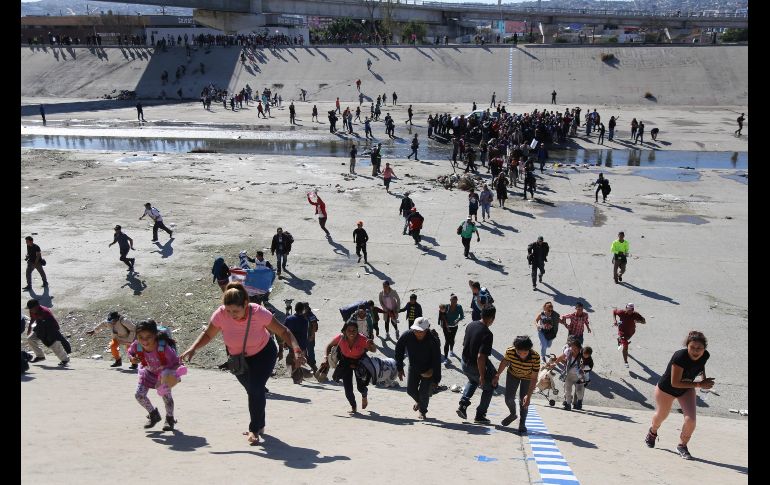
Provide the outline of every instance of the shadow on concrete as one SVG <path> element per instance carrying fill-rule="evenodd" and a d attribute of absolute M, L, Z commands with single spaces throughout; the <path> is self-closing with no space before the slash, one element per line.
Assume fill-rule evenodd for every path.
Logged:
<path fill-rule="evenodd" d="M 734 470 L 742 474 L 747 475 L 748 473 L 748 467 L 743 467 L 743 466 L 727 464 L 703 459 L 695 457 L 692 457 L 690 461 L 703 463 L 715 466 L 729 469 Z M 661 450 L 670 453 L 674 454 L 678 456 L 680 454 L 676 451 L 664 448 L 661 448 Z"/>
<path fill-rule="evenodd" d="M 592 305 L 585 298 L 567 295 L 562 293 L 557 289 L 546 282 L 541 282 L 540 284 L 550 289 L 554 293 L 549 293 L 541 290 L 544 294 L 552 296 L 555 303 L 572 307 L 579 301 L 583 302 L 584 310 L 588 313 L 593 313 Z"/>
<path fill-rule="evenodd" d="M 648 409 L 653 410 L 655 406 L 647 402 L 647 397 L 630 384 L 621 377 L 622 384 L 605 378 L 597 373 L 593 373 L 589 389 L 598 392 L 607 399 L 614 400 L 616 396 L 625 400 L 635 402 Z"/>
<path fill-rule="evenodd" d="M 392 279 L 387 275 L 379 270 L 373 265 L 370 263 L 366 264 L 368 265 L 364 265 L 364 270 L 366 274 L 370 274 L 374 276 L 383 281 L 389 281 Z"/>
<path fill-rule="evenodd" d="M 90 101 L 85 101 L 65 102 L 52 104 L 44 103 L 46 116 L 53 114 L 59 114 L 83 112 L 107 110 L 112 110 L 124 108 L 133 108 L 136 104 L 136 100 L 92 100 Z M 21 116 L 39 116 L 39 102 L 34 104 L 21 105 Z M 145 109 L 149 106 L 169 105 L 180 104 L 180 101 L 176 100 L 162 101 L 158 100 L 148 104 L 143 102 L 143 106 Z M 134 114 L 136 113 L 132 113 L 132 119 Z"/>
<path fill-rule="evenodd" d="M 514 210 L 508 207 L 504 207 L 503 210 L 507 210 L 513 213 L 513 214 L 534 219 L 536 218 L 533 214 L 521 211 Z"/>
<path fill-rule="evenodd" d="M 40 304 L 46 307 L 51 308 L 54 306 L 52 301 L 55 297 L 49 295 L 49 288 L 45 287 L 42 294 L 36 293 L 34 289 L 30 289 L 29 292 L 30 297 L 38 300 Z"/>
<path fill-rule="evenodd" d="M 424 254 L 435 257 L 442 261 L 446 260 L 446 256 L 445 254 L 435 250 L 431 248 L 429 248 L 420 244 L 421 245 L 417 245 L 418 249 L 422 250 Z"/>
<path fill-rule="evenodd" d="M 291 287 L 304 292 L 305 294 L 309 295 L 312 293 L 312 289 L 315 285 L 314 281 L 307 279 L 303 279 L 299 278 L 288 270 L 284 268 L 283 272 L 291 276 L 291 278 L 282 280 L 285 284 Z"/>
<path fill-rule="evenodd" d="M 146 282 L 137 278 L 136 276 L 138 273 L 133 271 L 129 271 L 126 277 L 127 283 L 123 284 L 120 288 L 129 287 L 134 293 L 134 295 L 141 295 L 143 291 L 147 288 Z"/>
<path fill-rule="evenodd" d="M 425 426 L 433 426 L 455 431 L 463 431 L 469 434 L 476 435 L 489 435 L 492 429 L 485 426 L 469 424 L 453 423 L 444 422 L 436 420 L 437 421 L 426 422 Z"/>
<path fill-rule="evenodd" d="M 332 236 L 327 236 L 327 242 L 334 248 L 333 251 L 336 254 L 343 255 L 350 258 L 350 253 L 348 249 L 343 245 L 334 241 Z"/>
<path fill-rule="evenodd" d="M 206 438 L 192 435 L 186 435 L 177 429 L 172 432 L 154 431 L 149 432 L 147 436 L 151 438 L 154 442 L 167 446 L 171 451 L 190 452 L 209 445 Z"/>
<path fill-rule="evenodd" d="M 635 421 L 629 416 L 601 411 L 595 410 L 584 410 L 583 413 L 589 416 L 615 420 L 624 422 L 635 423 Z"/>
<path fill-rule="evenodd" d="M 575 446 L 583 448 L 591 448 L 598 449 L 597 445 L 593 443 L 574 436 L 561 435 L 549 433 L 552 438 L 559 441 L 571 443 Z"/>
<path fill-rule="evenodd" d="M 679 305 L 679 303 L 671 298 L 660 294 L 656 292 L 637 287 L 627 282 L 624 281 L 619 283 L 619 284 L 639 293 L 643 296 L 649 298 L 670 303 L 675 305 Z"/>
<path fill-rule="evenodd" d="M 173 250 L 172 243 L 174 239 L 173 237 L 170 237 L 165 244 L 161 245 L 160 242 L 155 242 L 155 244 L 158 248 L 158 250 L 151 251 L 151 253 L 157 253 L 161 254 L 161 259 L 165 259 L 169 257 L 173 254 Z"/>
<path fill-rule="evenodd" d="M 312 403 L 311 399 L 280 394 L 274 392 L 270 392 L 266 394 L 267 400 L 275 400 L 292 402 L 304 404 Z"/>
<path fill-rule="evenodd" d="M 329 456 L 321 456 L 319 450 L 292 446 L 271 435 L 262 435 L 262 441 L 256 446 L 264 446 L 265 452 L 242 450 L 237 450 L 226 452 L 210 452 L 216 455 L 224 455 L 240 453 L 245 454 L 250 454 L 267 459 L 283 461 L 286 467 L 298 469 L 311 469 L 316 468 L 319 464 L 330 463 L 337 461 L 344 460 L 349 461 L 350 457 L 341 455 Z"/>

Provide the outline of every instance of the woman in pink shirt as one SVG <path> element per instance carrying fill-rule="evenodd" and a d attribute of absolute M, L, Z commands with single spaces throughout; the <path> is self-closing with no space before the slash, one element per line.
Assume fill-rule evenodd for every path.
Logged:
<path fill-rule="evenodd" d="M 389 187 L 391 180 L 395 175 L 395 174 L 389 163 L 386 163 L 386 166 L 382 174 L 383 176 L 384 185 L 386 189 L 386 192 L 389 193 Z"/>
<path fill-rule="evenodd" d="M 374 352 L 376 348 L 374 342 L 359 333 L 358 326 L 355 321 L 350 321 L 343 327 L 343 332 L 333 338 L 326 348 L 325 354 L 327 359 L 333 347 L 339 346 L 339 360 L 332 379 L 338 381 L 342 377 L 346 396 L 352 408 L 349 414 L 354 415 L 357 411 L 357 407 L 352 380 L 359 360 L 363 357 L 367 350 Z M 356 376 L 357 389 L 362 396 L 362 409 L 366 408 L 368 404 L 367 395 L 368 391 L 366 382 Z"/>
<path fill-rule="evenodd" d="M 327 214 L 325 204 L 316 191 L 306 193 L 308 202 L 315 207 L 315 213 L 319 220 L 319 224 L 326 234 L 327 236 L 331 236 L 329 232 L 325 227 L 326 222 L 327 218 Z M 311 194 L 313 194 L 315 198 L 315 203 L 311 198 Z"/>
<path fill-rule="evenodd" d="M 252 445 L 259 444 L 259 434 L 264 434 L 266 397 L 265 396 L 265 385 L 273 370 L 277 357 L 277 349 L 270 336 L 271 331 L 285 342 L 290 342 L 295 354 L 295 368 L 304 364 L 305 359 L 301 349 L 293 334 L 266 309 L 258 304 L 250 303 L 247 292 L 241 283 L 235 282 L 228 284 L 222 298 L 223 304 L 212 314 L 209 325 L 190 348 L 180 355 L 180 359 L 190 361 L 198 349 L 207 345 L 221 331 L 229 355 L 246 354 L 247 371 L 236 377 L 246 390 L 248 397 L 250 420 L 248 434 L 248 442 Z M 247 337 L 246 328 L 250 319 L 250 323 Z M 244 336 L 247 338 L 244 351 Z"/>

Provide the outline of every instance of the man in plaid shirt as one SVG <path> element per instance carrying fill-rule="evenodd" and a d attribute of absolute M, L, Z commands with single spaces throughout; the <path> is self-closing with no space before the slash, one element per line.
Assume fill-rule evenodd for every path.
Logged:
<path fill-rule="evenodd" d="M 589 316 L 584 310 L 582 302 L 577 302 L 575 305 L 575 312 L 561 316 L 560 322 L 568 329 L 568 336 L 574 336 L 579 341 L 582 347 L 583 341 L 584 326 L 588 331 L 588 333 L 592 333 L 589 323 Z M 570 321 L 569 325 L 565 322 L 568 318 Z"/>

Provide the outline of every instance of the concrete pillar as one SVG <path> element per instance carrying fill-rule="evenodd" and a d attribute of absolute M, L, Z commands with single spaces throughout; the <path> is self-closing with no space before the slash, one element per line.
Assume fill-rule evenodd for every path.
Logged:
<path fill-rule="evenodd" d="M 228 34 L 232 34 L 242 30 L 256 29 L 265 25 L 265 17 L 261 14 L 228 12 L 216 11 L 201 9 L 195 9 L 193 13 L 193 17 L 195 21 L 206 26 L 220 30 Z"/>

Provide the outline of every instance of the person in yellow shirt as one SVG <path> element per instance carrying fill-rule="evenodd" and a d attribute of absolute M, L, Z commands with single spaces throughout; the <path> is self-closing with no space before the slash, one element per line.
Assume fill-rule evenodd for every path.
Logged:
<path fill-rule="evenodd" d="M 624 239 L 624 232 L 618 232 L 618 239 L 614 241 L 611 246 L 611 251 L 613 255 L 613 277 L 616 284 L 622 281 L 622 276 L 626 269 L 627 258 L 629 254 L 629 242 Z"/>

